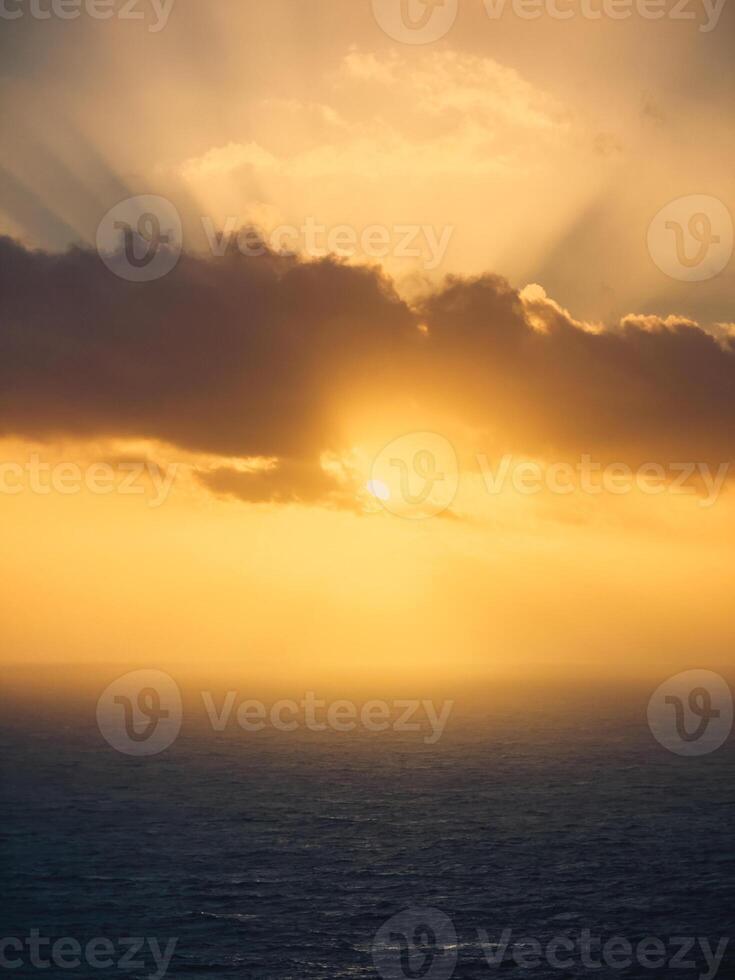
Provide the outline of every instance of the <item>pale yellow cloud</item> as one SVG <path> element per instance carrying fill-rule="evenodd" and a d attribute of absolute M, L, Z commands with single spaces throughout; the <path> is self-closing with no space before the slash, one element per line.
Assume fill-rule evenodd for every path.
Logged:
<path fill-rule="evenodd" d="M 523 79 L 519 73 L 490 59 L 450 52 L 431 52 L 410 66 L 395 52 L 383 55 L 353 51 L 346 55 L 333 75 L 334 85 L 353 107 L 348 115 L 327 104 L 300 103 L 296 100 L 268 100 L 263 107 L 269 121 L 263 120 L 264 141 L 273 128 L 293 132 L 294 116 L 316 113 L 323 125 L 326 136 L 315 146 L 312 131 L 302 137 L 297 130 L 287 151 L 276 153 L 264 142 L 227 143 L 181 163 L 180 174 L 191 184 L 229 174 L 246 165 L 262 173 L 299 180 L 331 176 L 375 178 L 494 174 L 529 165 L 520 152 L 520 143 L 532 131 L 534 140 L 560 138 L 572 128 L 567 114 L 550 96 Z"/>

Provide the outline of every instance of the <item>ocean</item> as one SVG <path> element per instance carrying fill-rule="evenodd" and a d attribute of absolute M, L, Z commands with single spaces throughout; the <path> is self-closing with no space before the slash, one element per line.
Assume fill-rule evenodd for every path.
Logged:
<path fill-rule="evenodd" d="M 574 713 L 512 711 L 449 727 L 435 746 L 409 735 L 186 731 L 164 753 L 148 758 L 131 758 L 113 751 L 86 716 L 53 725 L 38 719 L 6 722 L 2 727 L 4 892 L 4 936 L 20 941 L 4 948 L 9 976 L 38 976 L 26 941 L 33 931 L 50 942 L 71 938 L 84 949 L 93 940 L 105 939 L 75 967 L 52 965 L 41 976 L 160 978 L 164 952 L 176 940 L 164 975 L 202 980 L 236 977 L 270 980 L 506 978 L 635 977 L 735 977 L 735 950 L 717 945 L 733 936 L 735 913 L 735 753 L 732 740 L 709 756 L 682 759 L 653 740 L 643 712 L 609 709 Z M 721 949 L 720 961 L 707 966 L 707 952 Z M 65 955 L 74 963 L 73 942 Z"/>

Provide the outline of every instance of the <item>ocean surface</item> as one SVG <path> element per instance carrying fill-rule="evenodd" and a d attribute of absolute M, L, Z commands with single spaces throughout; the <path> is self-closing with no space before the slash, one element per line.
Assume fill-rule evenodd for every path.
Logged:
<path fill-rule="evenodd" d="M 671 937 L 707 937 L 714 950 L 722 937 L 735 937 L 735 754 L 732 740 L 709 757 L 676 757 L 654 741 L 640 712 L 621 718 L 592 710 L 588 717 L 514 713 L 458 727 L 453 721 L 437 745 L 426 745 L 420 736 L 186 732 L 162 755 L 138 759 L 115 753 L 87 717 L 53 727 L 37 718 L 2 726 L 3 937 L 27 937 L 33 928 L 52 939 L 154 938 L 163 949 L 172 937 L 177 941 L 166 976 L 202 980 L 236 977 L 281 980 L 338 980 L 342 978 L 448 978 L 691 977 L 712 976 L 699 945 L 680 957 L 689 967 L 670 964 L 679 946 Z M 579 959 L 584 929 L 602 941 L 621 936 L 633 945 L 652 937 L 666 944 L 666 966 L 590 967 Z M 157 971 L 148 945 L 144 963 L 38 970 L 24 962 L 7 976 L 150 977 Z M 562 964 L 518 965 L 513 954 L 556 938 L 570 944 Z M 734 938 L 715 975 L 735 978 Z M 488 963 L 484 954 L 496 952 L 504 930 L 512 930 L 500 964 Z"/>

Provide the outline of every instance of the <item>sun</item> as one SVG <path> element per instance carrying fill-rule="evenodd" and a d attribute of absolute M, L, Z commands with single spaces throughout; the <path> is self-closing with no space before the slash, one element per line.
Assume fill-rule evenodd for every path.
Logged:
<path fill-rule="evenodd" d="M 367 491 L 374 497 L 382 502 L 390 501 L 391 493 L 389 488 L 385 482 L 379 479 L 370 479 L 366 486 Z"/>

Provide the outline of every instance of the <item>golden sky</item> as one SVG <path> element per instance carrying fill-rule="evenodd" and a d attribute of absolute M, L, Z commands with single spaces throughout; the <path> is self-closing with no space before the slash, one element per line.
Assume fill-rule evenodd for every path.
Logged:
<path fill-rule="evenodd" d="M 733 8 L 691 3 L 692 19 L 646 18 L 585 17 L 580 3 L 560 3 L 572 17 L 491 15 L 482 0 L 462 0 L 443 36 L 419 45 L 391 35 L 392 0 L 177 1 L 168 9 L 140 0 L 141 19 L 36 19 L 27 12 L 2 24 L 0 64 L 6 137 L 0 147 L 0 353 L 0 503 L 4 567 L 2 664 L 33 687 L 62 668 L 73 679 L 117 665 L 166 669 L 192 680 L 238 678 L 256 688 L 382 690 L 494 685 L 650 683 L 691 666 L 731 672 L 734 634 L 729 580 L 735 519 L 730 473 L 735 422 L 735 311 L 733 307 Z M 118 276 L 96 251 L 127 198 L 165 198 L 162 233 L 180 222 L 182 249 L 169 271 L 147 283 Z M 240 230 L 261 250 L 241 255 Z M 697 246 L 715 250 L 700 265 Z"/>

